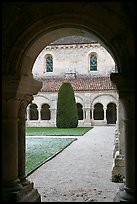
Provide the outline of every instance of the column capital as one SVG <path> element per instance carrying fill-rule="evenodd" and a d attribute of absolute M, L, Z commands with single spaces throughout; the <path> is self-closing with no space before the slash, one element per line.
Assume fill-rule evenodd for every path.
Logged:
<path fill-rule="evenodd" d="M 27 94 L 23 96 L 20 100 L 20 107 L 26 108 L 31 101 L 32 101 L 34 97 L 31 95 Z"/>
<path fill-rule="evenodd" d="M 7 75 L 2 77 L 2 98 L 7 99 L 16 97 L 17 98 L 21 98 L 25 96 L 23 95 L 32 95 L 37 94 L 37 93 L 40 89 L 42 87 L 42 83 L 41 82 L 36 80 L 31 76 L 26 76 L 22 75 L 20 78 L 16 78 L 12 75 Z"/>

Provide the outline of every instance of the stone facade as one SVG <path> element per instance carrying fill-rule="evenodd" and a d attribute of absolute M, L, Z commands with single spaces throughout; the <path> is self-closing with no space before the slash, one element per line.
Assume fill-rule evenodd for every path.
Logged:
<path fill-rule="evenodd" d="M 87 39 L 85 37 L 85 43 L 75 44 L 75 42 L 71 42 L 71 44 L 60 44 L 54 45 L 53 43 L 45 48 L 39 55 L 36 60 L 34 64 L 32 72 L 36 77 L 53 76 L 58 76 L 66 74 L 87 75 L 106 75 L 115 72 L 115 63 L 113 59 L 106 49 L 99 43 L 97 42 L 86 43 Z M 97 71 L 90 71 L 90 64 L 89 62 L 91 53 L 96 53 L 97 55 Z M 52 55 L 53 57 L 53 72 L 46 72 L 46 66 L 45 59 L 48 54 Z M 73 37 L 75 41 L 76 36 L 71 36 Z"/>
<path fill-rule="evenodd" d="M 109 76 L 111 72 L 116 72 L 115 67 L 115 63 L 113 59 L 106 49 L 99 43 L 87 38 L 82 37 L 78 36 L 68 36 L 53 42 L 45 48 L 43 50 L 39 55 L 36 60 L 34 64 L 32 72 L 35 78 L 41 80 L 46 85 L 46 81 L 48 77 L 51 79 L 52 86 L 48 83 L 48 90 L 42 87 L 41 91 L 35 96 L 32 102 L 37 105 L 38 113 L 38 120 L 30 120 L 29 114 L 30 104 L 27 110 L 27 119 L 26 126 L 56 126 L 56 115 L 57 105 L 58 89 L 53 91 L 53 86 L 57 87 L 54 80 L 59 77 L 63 77 L 68 80 L 73 79 L 73 81 L 77 81 L 77 84 L 73 87 L 75 95 L 76 103 L 80 104 L 82 108 L 83 115 L 81 120 L 79 120 L 79 126 L 104 125 L 110 124 L 107 120 L 106 112 L 108 111 L 107 107 L 109 103 L 113 103 L 115 106 L 116 112 L 114 117 L 117 117 L 117 112 L 118 94 L 115 88 L 110 87 L 104 87 L 102 79 L 102 76 Z M 48 120 L 41 120 L 41 108 L 43 104 L 48 104 L 50 108 L 50 112 L 51 116 Z M 94 115 L 94 107 L 96 103 L 101 103 L 103 107 L 103 118 L 95 120 Z M 97 69 L 94 71 L 90 69 L 90 59 L 91 53 L 96 54 L 97 60 Z M 53 65 L 53 69 L 51 72 L 47 72 L 46 67 L 46 56 L 52 55 Z M 90 81 L 87 82 L 86 77 L 90 76 L 93 78 L 100 77 L 100 81 L 95 83 Z M 84 75 L 86 81 L 80 82 L 77 78 L 81 79 Z M 89 87 L 92 82 L 94 89 Z M 90 88 L 85 88 L 85 82 L 88 87 Z M 99 82 L 101 87 L 97 87 Z M 115 124 L 116 122 L 111 122 L 111 124 Z M 79 91 L 79 86 L 82 88 Z M 114 111 L 111 113 L 112 115 Z"/>
<path fill-rule="evenodd" d="M 78 126 L 82 127 L 87 126 L 103 125 L 107 125 L 111 124 L 115 125 L 116 121 L 115 122 L 109 123 L 106 116 L 107 106 L 111 103 L 115 104 L 116 106 L 116 118 L 117 116 L 117 112 L 118 94 L 113 90 L 104 91 L 106 90 L 102 91 L 87 92 L 83 91 L 81 92 L 75 91 L 75 95 L 76 103 L 78 103 L 82 105 L 83 116 L 83 120 L 79 120 Z M 30 127 L 39 127 L 37 126 L 46 127 L 55 127 L 56 125 L 56 117 L 57 105 L 57 101 L 58 93 L 56 92 L 40 92 L 35 96 L 34 97 L 34 101 L 33 99 L 32 103 L 37 105 L 38 115 L 38 120 L 30 120 L 29 116 L 30 106 L 30 104 L 27 108 L 27 118 L 26 125 Z M 103 105 L 103 109 L 104 115 L 103 119 L 98 120 L 94 119 L 93 115 L 95 115 L 93 113 L 95 106 L 96 103 L 100 103 Z M 41 108 L 43 104 L 48 104 L 50 108 L 50 115 L 51 115 L 49 120 L 41 120 Z M 113 114 L 113 113 L 114 112 L 110 113 Z"/>

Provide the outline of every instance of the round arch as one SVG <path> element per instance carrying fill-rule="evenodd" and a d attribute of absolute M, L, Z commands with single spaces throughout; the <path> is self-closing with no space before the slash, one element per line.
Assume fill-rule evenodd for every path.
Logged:
<path fill-rule="evenodd" d="M 126 178 L 127 189 L 134 189 L 134 147 L 131 146 L 134 142 L 134 84 L 132 85 L 129 80 L 134 78 L 135 74 L 134 39 L 134 5 L 130 6 L 128 2 L 123 3 L 117 2 L 104 2 L 106 3 L 98 2 L 99 3 L 93 2 L 76 2 L 72 3 L 68 2 L 51 3 L 47 2 L 37 3 L 27 3 L 23 2 L 20 4 L 16 2 L 12 4 L 5 4 L 3 11 L 3 52 L 2 51 L 3 57 L 2 65 L 3 73 L 3 98 L 4 115 L 9 119 L 15 117 L 14 113 L 18 112 L 18 106 L 17 101 L 8 101 L 12 98 L 20 98 L 27 94 L 30 96 L 37 93 L 34 91 L 33 80 L 31 82 L 32 75 L 32 68 L 35 60 L 44 47 L 58 38 L 69 35 L 75 34 L 90 37 L 97 36 L 98 40 L 106 49 L 111 55 L 115 61 L 119 73 L 124 74 L 128 82 L 129 83 L 124 83 L 124 92 L 126 89 L 127 96 L 130 91 L 129 101 L 131 101 L 131 107 L 130 118 L 133 122 L 127 125 L 129 128 L 127 132 L 127 156 L 132 159 L 127 161 L 127 180 Z M 14 146 L 15 148 L 14 154 L 11 154 L 9 160 L 4 151 L 3 168 L 4 170 L 3 181 L 11 181 L 18 177 L 17 158 L 17 137 L 16 133 L 17 121 L 12 129 L 9 124 L 10 119 L 6 124 L 4 117 L 4 126 L 7 125 L 7 134 L 3 130 L 4 146 L 4 150 L 8 150 L 9 148 Z M 16 111 L 10 111 L 10 115 L 6 113 L 10 108 L 8 107 L 14 107 Z M 30 81 L 30 87 L 32 82 L 32 89 L 31 91 L 25 82 Z M 12 163 L 16 165 L 11 165 L 10 160 L 15 162 Z M 12 140 L 8 138 L 12 134 Z M 10 174 L 10 169 L 14 173 Z M 13 135 L 11 129 L 11 128 L 13 131 Z"/>
<path fill-rule="evenodd" d="M 117 56 L 114 55 L 113 48 L 112 48 L 111 52 L 108 45 L 104 43 L 103 38 L 102 39 L 96 36 L 98 35 L 94 33 L 92 29 L 88 30 L 87 27 L 85 30 L 84 26 L 80 25 L 76 27 L 78 28 L 73 28 L 74 26 L 72 22 L 72 24 L 69 28 L 64 25 L 61 25 L 61 27 L 66 27 L 64 28 L 58 28 L 54 27 L 50 29 L 52 29 L 52 31 L 45 31 L 45 33 L 40 34 L 42 35 L 37 36 L 37 39 L 33 39 L 33 42 L 30 47 L 27 47 L 22 56 L 22 59 L 20 59 L 20 63 L 18 63 L 19 67 L 16 68 L 21 74 L 28 75 L 28 76 L 32 74 L 32 71 L 33 65 L 37 57 L 43 49 L 53 41 L 59 38 L 71 35 L 77 35 L 87 37 L 93 39 L 94 39 L 98 42 L 100 42 L 111 55 L 113 58 L 116 64 L 116 68 L 117 66 L 119 70 L 120 68 L 119 64 L 118 66 L 118 61 L 120 60 L 116 60 Z"/>
<path fill-rule="evenodd" d="M 132 36 L 129 32 L 126 36 L 124 31 L 125 27 L 125 22 L 116 15 L 118 7 L 117 4 L 113 4 L 113 12 L 111 15 L 106 11 L 111 8 L 112 10 L 112 4 L 104 5 L 93 3 L 93 4 L 86 2 L 80 2 L 77 4 L 75 9 L 75 2 L 72 10 L 71 5 L 65 3 L 64 7 L 58 5 L 60 4 L 56 4 L 56 13 L 51 4 L 47 3 L 35 4 L 36 3 L 31 4 L 31 9 L 36 11 L 37 17 L 32 13 L 31 18 L 27 19 L 27 14 L 31 15 L 30 14 L 30 9 L 25 7 L 25 16 L 24 13 L 23 6 L 20 10 L 19 16 L 22 15 L 27 21 L 26 26 L 19 21 L 12 22 L 11 26 L 8 30 L 10 36 L 10 29 L 14 30 L 17 22 L 18 24 L 18 32 L 21 33 L 17 36 L 15 35 L 14 39 L 16 43 L 12 48 L 10 46 L 9 58 L 7 63 L 5 64 L 7 72 L 11 72 L 16 71 L 17 75 L 21 73 L 27 75 L 31 72 L 32 65 L 40 52 L 51 42 L 61 37 L 64 37 L 68 35 L 79 35 L 95 39 L 102 44 L 111 55 L 115 61 L 117 65 L 118 71 L 123 71 L 120 69 L 126 69 L 126 67 L 122 66 L 123 61 L 121 62 L 123 52 L 122 41 L 127 39 L 123 39 L 122 36 L 123 35 L 129 40 L 133 40 Z M 117 32 L 120 28 L 121 42 L 121 46 L 119 46 L 119 41 L 117 38 Z M 121 6 L 120 8 L 122 18 L 125 15 Z M 51 14 L 49 16 L 47 10 L 51 10 Z M 114 30 L 113 23 L 116 21 L 115 29 Z M 91 10 L 94 11 L 91 19 Z M 112 20 L 113 24 L 108 23 Z M 13 66 L 8 67 L 9 63 Z M 44 8 L 44 14 L 42 12 Z M 100 17 L 104 15 L 104 18 Z M 14 9 L 18 12 L 18 10 Z M 130 22 L 126 22 L 130 24 Z M 11 13 L 11 7 L 10 10 Z"/>

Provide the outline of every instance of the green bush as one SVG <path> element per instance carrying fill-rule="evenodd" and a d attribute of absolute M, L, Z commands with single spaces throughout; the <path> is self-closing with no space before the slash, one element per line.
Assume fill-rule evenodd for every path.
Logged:
<path fill-rule="evenodd" d="M 59 128 L 74 128 L 78 126 L 78 118 L 77 107 L 74 94 L 73 88 L 70 82 L 63 82 L 61 86 L 60 87 L 58 94 L 57 105 L 56 125 Z"/>

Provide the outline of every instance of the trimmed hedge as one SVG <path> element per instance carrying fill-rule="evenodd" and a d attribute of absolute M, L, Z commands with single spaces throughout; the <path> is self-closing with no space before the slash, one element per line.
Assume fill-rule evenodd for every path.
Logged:
<path fill-rule="evenodd" d="M 74 94 L 73 88 L 70 82 L 63 82 L 61 86 L 60 87 L 58 94 L 57 105 L 56 125 L 59 128 L 76 128 L 78 125 L 78 116 L 77 107 Z"/>

